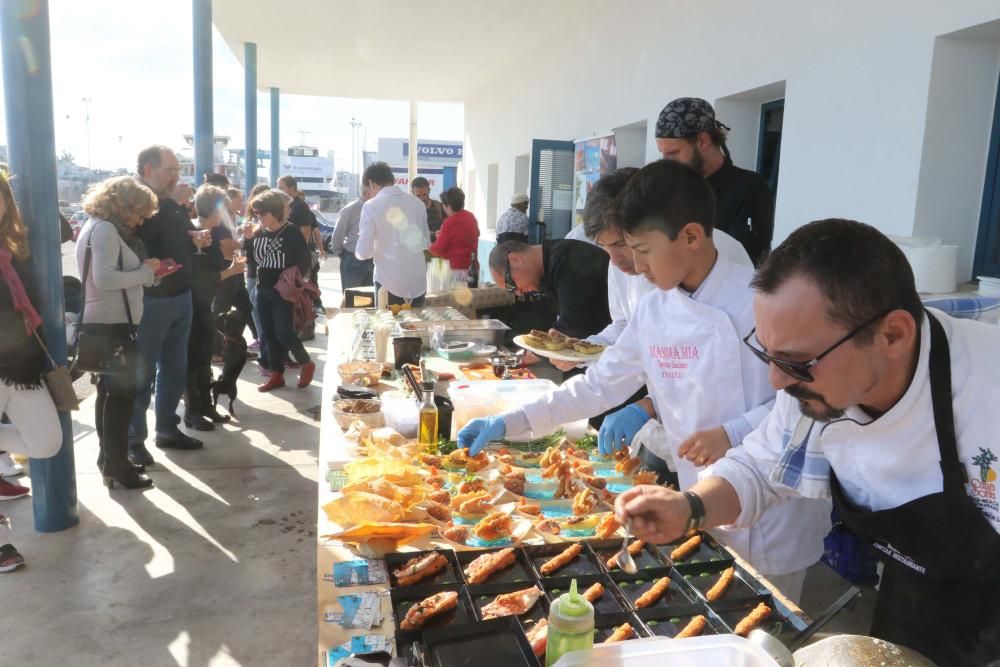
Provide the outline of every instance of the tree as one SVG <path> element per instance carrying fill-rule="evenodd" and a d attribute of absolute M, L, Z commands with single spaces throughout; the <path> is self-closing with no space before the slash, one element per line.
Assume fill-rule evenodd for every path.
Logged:
<path fill-rule="evenodd" d="M 61 155 L 58 158 L 58 162 L 70 164 L 75 164 L 75 158 L 72 154 L 67 151 L 63 151 Z"/>

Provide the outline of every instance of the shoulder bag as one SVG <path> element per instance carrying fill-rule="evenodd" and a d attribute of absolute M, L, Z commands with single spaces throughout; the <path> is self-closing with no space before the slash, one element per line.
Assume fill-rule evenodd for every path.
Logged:
<path fill-rule="evenodd" d="M 114 374 L 135 373 L 135 360 L 137 356 L 137 328 L 133 321 L 126 290 L 121 290 L 129 327 L 123 331 L 121 327 L 103 324 L 87 324 L 82 312 L 76 348 L 77 352 L 73 367 L 77 371 L 103 374 Z M 83 305 L 82 311 L 86 310 L 86 293 L 91 261 L 91 247 L 88 239 L 84 265 L 82 297 Z M 118 263 L 119 271 L 123 270 L 123 256 L 120 248 Z"/>

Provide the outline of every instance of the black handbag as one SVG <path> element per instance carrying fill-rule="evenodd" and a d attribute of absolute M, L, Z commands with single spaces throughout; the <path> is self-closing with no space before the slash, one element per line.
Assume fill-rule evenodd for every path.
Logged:
<path fill-rule="evenodd" d="M 137 346 L 137 329 L 133 321 L 126 290 L 121 290 L 129 325 L 127 329 L 115 325 L 99 324 L 86 325 L 82 311 L 76 346 L 76 356 L 73 366 L 75 371 L 102 374 L 123 374 L 136 372 Z M 88 238 L 82 282 L 82 301 L 84 305 L 81 310 L 85 311 L 87 283 L 90 269 L 91 257 L 91 247 Z M 120 249 L 118 264 L 119 271 L 123 270 L 123 257 Z"/>

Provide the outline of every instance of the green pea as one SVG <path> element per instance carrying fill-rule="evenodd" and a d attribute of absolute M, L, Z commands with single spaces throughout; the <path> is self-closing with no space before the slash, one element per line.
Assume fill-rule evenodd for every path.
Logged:
<path fill-rule="evenodd" d="M 647 624 L 650 627 L 655 627 L 659 625 L 659 622 L 654 620 L 650 621 L 648 621 Z"/>
<path fill-rule="evenodd" d="M 699 574 L 700 577 L 705 578 L 711 576 L 710 573 L 706 572 L 703 572 Z"/>
<path fill-rule="evenodd" d="M 671 623 L 675 624 L 679 624 L 681 621 L 681 619 L 676 617 L 669 619 Z"/>

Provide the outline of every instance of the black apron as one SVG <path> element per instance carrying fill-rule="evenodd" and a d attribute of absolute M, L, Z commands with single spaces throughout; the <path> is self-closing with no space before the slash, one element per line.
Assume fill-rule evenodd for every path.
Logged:
<path fill-rule="evenodd" d="M 853 532 L 872 542 L 885 566 L 870 635 L 919 651 L 942 667 L 981 667 L 1000 658 L 1000 536 L 966 493 L 967 473 L 958 456 L 952 401 L 950 352 L 947 339 L 941 324 L 928 313 L 931 335 L 929 367 L 934 422 L 939 446 L 944 491 L 919 498 L 895 508 L 876 512 L 857 508 L 850 501 L 834 475 L 830 474 L 833 500 L 842 520 Z"/>

